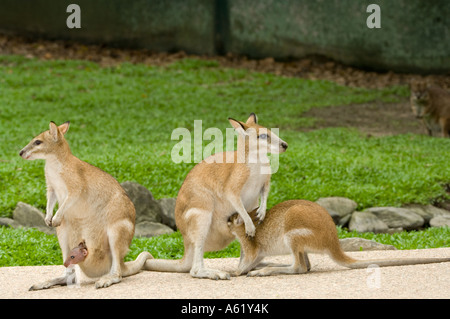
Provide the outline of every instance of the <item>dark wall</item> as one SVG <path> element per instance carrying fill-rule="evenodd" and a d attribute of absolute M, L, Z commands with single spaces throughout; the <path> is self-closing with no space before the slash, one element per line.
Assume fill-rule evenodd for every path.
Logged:
<path fill-rule="evenodd" d="M 241 0 L 18 0 L 1 0 L 0 5 L 0 30 L 24 35 L 41 36 L 53 39 L 70 39 L 91 43 L 102 43 L 118 46 L 150 49 L 157 51 L 172 51 L 181 50 L 197 54 L 220 54 L 231 52 L 257 58 L 272 57 L 279 59 L 300 58 L 310 54 L 320 54 L 348 64 L 371 69 L 427 73 L 446 73 L 450 71 L 450 1 L 446 0 Z M 69 29 L 66 25 L 66 8 L 71 2 L 81 6 L 81 29 Z M 365 21 L 370 14 L 365 11 L 370 3 L 377 3 L 381 9 L 381 29 L 369 29 Z"/>

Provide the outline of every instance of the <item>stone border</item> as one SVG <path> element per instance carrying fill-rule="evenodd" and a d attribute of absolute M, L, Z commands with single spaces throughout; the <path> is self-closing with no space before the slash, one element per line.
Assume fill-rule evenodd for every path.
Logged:
<path fill-rule="evenodd" d="M 361 212 L 357 210 L 357 203 L 349 198 L 341 197 L 324 197 L 315 201 L 320 205 L 325 208 L 338 226 L 346 227 L 351 231 L 381 233 L 393 233 L 405 230 L 419 230 L 429 227 L 450 226 L 450 211 L 430 205 L 410 204 L 400 207 L 374 207 L 368 208 Z M 175 208 L 176 198 L 169 198 L 155 199 L 149 190 L 136 182 L 127 181 L 121 184 L 136 207 L 136 216 L 135 237 L 151 237 L 171 233 L 177 230 L 175 220 Z M 47 234 L 56 234 L 55 229 L 46 225 L 44 221 L 44 215 L 39 209 L 19 201 L 13 213 L 13 218 L 0 218 L 0 225 L 8 225 L 14 228 L 21 227 L 28 227 L 35 228 Z"/>
<path fill-rule="evenodd" d="M 420 230 L 429 227 L 433 227 L 450 226 L 450 211 L 430 205 L 412 204 L 405 205 L 404 207 L 374 207 L 368 208 L 361 212 L 357 211 L 357 203 L 350 199 L 343 197 L 326 197 L 324 198 L 319 198 L 316 202 L 325 208 L 329 213 L 336 224 L 343 227 L 348 227 L 349 231 L 383 233 L 389 233 L 400 232 L 404 230 Z"/>

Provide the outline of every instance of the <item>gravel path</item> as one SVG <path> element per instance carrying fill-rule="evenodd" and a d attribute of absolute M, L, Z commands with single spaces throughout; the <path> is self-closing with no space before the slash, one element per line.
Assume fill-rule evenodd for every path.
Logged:
<path fill-rule="evenodd" d="M 62 275 L 65 271 L 63 266 L 0 267 L 0 298 L 37 298 L 41 299 L 66 298 L 84 299 L 99 298 L 136 298 L 193 299 L 197 298 L 216 299 L 234 299 L 238 298 L 251 299 L 268 299 L 315 298 L 450 298 L 450 262 L 434 264 L 351 270 L 338 266 L 325 255 L 310 254 L 312 269 L 310 273 L 302 275 L 285 275 L 255 278 L 245 277 L 235 277 L 227 281 L 202 280 L 191 278 L 189 274 L 167 273 L 143 271 L 135 276 L 124 278 L 122 282 L 105 289 L 95 289 L 92 281 L 84 280 L 79 287 L 57 287 L 45 290 L 28 292 L 28 288 L 35 283 Z M 352 252 L 348 254 L 355 258 L 364 259 L 422 257 L 450 257 L 450 248 L 416 250 Z M 234 258 L 204 260 L 207 266 L 229 271 L 233 270 L 238 265 L 238 259 Z M 289 255 L 266 258 L 266 261 L 285 263 L 290 261 Z"/>

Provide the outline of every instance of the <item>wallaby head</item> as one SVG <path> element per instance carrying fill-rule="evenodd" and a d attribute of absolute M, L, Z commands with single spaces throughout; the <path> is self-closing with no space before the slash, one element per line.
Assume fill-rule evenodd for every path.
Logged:
<path fill-rule="evenodd" d="M 229 217 L 227 223 L 231 233 L 238 237 L 245 236 L 245 227 L 244 222 L 242 218 L 238 213 L 235 213 Z M 259 208 L 255 208 L 253 211 L 249 212 L 249 215 L 255 225 L 259 224 L 259 220 L 256 213 L 258 209 Z"/>
<path fill-rule="evenodd" d="M 66 122 L 59 126 L 57 126 L 54 122 L 50 122 L 49 130 L 42 133 L 33 138 L 20 152 L 19 155 L 23 158 L 28 160 L 43 159 L 48 159 L 50 156 L 55 155 L 61 152 L 65 152 L 70 151 L 68 144 L 64 137 L 67 132 L 69 128 L 70 122 Z"/>
<path fill-rule="evenodd" d="M 270 130 L 258 124 L 258 119 L 255 113 L 251 113 L 249 117 L 245 123 L 228 117 L 230 123 L 238 133 L 239 135 L 238 145 L 243 142 L 246 148 L 249 152 L 256 151 L 256 152 L 277 153 L 284 153 L 289 145 Z M 253 145 L 255 149 L 251 149 Z"/>
<path fill-rule="evenodd" d="M 415 81 L 410 83 L 411 94 L 410 98 L 411 102 L 411 106 L 413 113 L 417 118 L 421 118 L 425 115 L 427 106 L 429 105 L 430 97 L 428 90 L 428 83 L 424 82 Z"/>
<path fill-rule="evenodd" d="M 243 219 L 238 215 L 240 214 L 236 213 L 232 215 L 229 218 L 227 223 L 230 230 L 233 234 L 236 234 L 237 231 L 241 230 L 245 232 L 245 228 L 243 226 Z"/>
<path fill-rule="evenodd" d="M 81 241 L 78 246 L 72 249 L 69 255 L 65 261 L 64 260 L 64 265 L 65 267 L 69 267 L 71 265 L 77 264 L 83 261 L 84 261 L 88 254 L 88 250 L 85 241 Z"/>

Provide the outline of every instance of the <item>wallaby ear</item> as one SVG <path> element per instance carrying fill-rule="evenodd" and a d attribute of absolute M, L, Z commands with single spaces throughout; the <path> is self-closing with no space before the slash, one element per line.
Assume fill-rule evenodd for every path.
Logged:
<path fill-rule="evenodd" d="M 49 129 L 50 133 L 51 136 L 55 142 L 58 140 L 58 128 L 56 124 L 52 121 L 51 121 L 49 125 L 50 131 Z"/>
<path fill-rule="evenodd" d="M 246 124 L 257 124 L 258 122 L 258 118 L 256 114 L 255 113 L 251 113 L 249 117 L 246 122 Z"/>
<path fill-rule="evenodd" d="M 242 220 L 241 216 L 238 216 L 234 221 L 235 225 L 237 225 L 237 226 L 242 224 L 243 222 L 243 218 Z"/>
<path fill-rule="evenodd" d="M 62 124 L 63 125 L 58 126 L 59 131 L 64 135 L 66 134 L 69 129 L 70 123 L 70 121 L 68 121 Z"/>
<path fill-rule="evenodd" d="M 247 128 L 248 129 L 247 125 L 243 123 L 232 118 L 228 118 L 228 119 L 230 123 L 239 134 L 244 135 L 248 135 L 246 132 Z"/>

